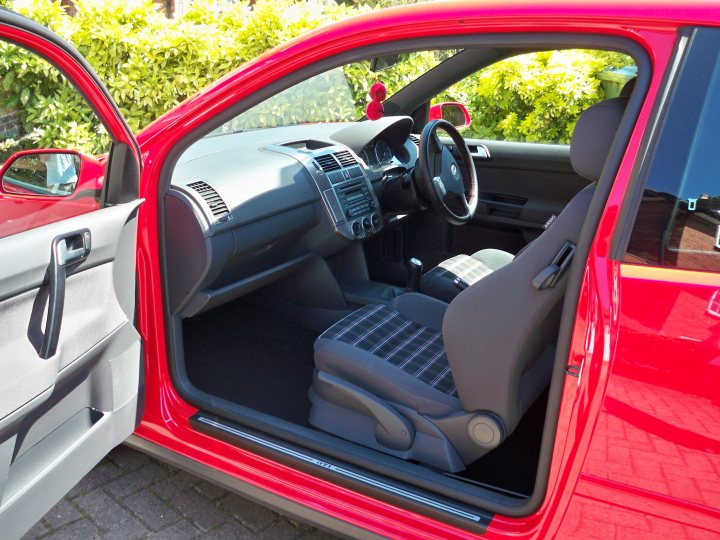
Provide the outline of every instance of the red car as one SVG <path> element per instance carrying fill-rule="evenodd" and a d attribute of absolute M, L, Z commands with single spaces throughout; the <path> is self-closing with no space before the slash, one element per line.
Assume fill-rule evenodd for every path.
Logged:
<path fill-rule="evenodd" d="M 8 11 L 0 11 L 0 36 L 51 61 L 91 104 L 113 140 L 97 208 L 73 217 L 28 222 L 22 231 L 4 229 L 0 245 L 0 523 L 3 538 L 19 538 L 115 445 L 125 443 L 279 510 L 346 536 L 407 538 L 558 537 L 716 538 L 720 533 L 720 193 L 717 127 L 720 123 L 720 10 L 716 2 L 655 3 L 482 2 L 421 4 L 367 14 L 312 32 L 239 68 L 133 136 L 104 87 L 79 54 L 44 28 Z M 428 120 L 432 99 L 474 73 L 523 53 L 591 49 L 624 54 L 637 69 L 637 77 L 616 96 L 582 107 L 569 145 L 464 138 L 441 112 Z M 379 121 L 359 118 L 347 74 L 359 65 L 372 67 L 372 84 L 416 55 L 430 55 L 437 63 L 388 92 Z M 50 181 L 50 169 L 26 165 L 22 183 L 38 173 L 54 193 L 72 193 L 72 182 Z M 35 195 L 15 191 L 14 204 L 36 213 Z M 577 65 L 567 61 L 546 67 L 573 76 Z M 533 85 L 533 72 L 518 70 Z"/>

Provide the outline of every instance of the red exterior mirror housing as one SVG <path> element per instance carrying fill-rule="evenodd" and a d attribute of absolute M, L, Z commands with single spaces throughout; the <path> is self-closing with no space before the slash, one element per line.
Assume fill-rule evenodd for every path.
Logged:
<path fill-rule="evenodd" d="M 7 194 L 41 197 L 68 197 L 79 191 L 87 196 L 88 192 L 99 195 L 104 179 L 104 167 L 95 159 L 75 151 L 62 149 L 32 149 L 14 153 L 0 168 L 1 191 Z M 58 185 L 64 189 L 57 189 Z"/>
<path fill-rule="evenodd" d="M 461 129 L 469 127 L 471 123 L 471 117 L 465 105 L 458 102 L 444 102 L 430 106 L 428 121 L 439 119 L 443 119 L 449 122 L 458 129 Z"/>
<path fill-rule="evenodd" d="M 97 210 L 101 207 L 100 199 L 104 181 L 105 169 L 103 162 L 75 151 L 60 149 L 33 149 L 15 153 L 0 167 L 0 215 L 4 218 L 0 223 L 0 238 L 26 230 Z M 63 170 L 63 165 L 72 166 L 75 177 L 64 181 L 62 177 L 56 180 L 43 175 L 49 170 L 48 164 L 55 169 L 56 173 Z"/>

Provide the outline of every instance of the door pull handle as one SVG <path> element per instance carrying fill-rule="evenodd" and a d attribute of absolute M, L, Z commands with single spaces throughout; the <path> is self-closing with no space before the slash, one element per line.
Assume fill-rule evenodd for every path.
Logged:
<path fill-rule="evenodd" d="M 48 270 L 48 283 L 49 287 L 48 304 L 48 311 L 43 338 L 39 352 L 40 358 L 47 359 L 53 356 L 56 352 L 58 344 L 64 307 L 65 287 L 68 267 L 75 265 L 86 259 L 90 252 L 91 236 L 89 230 L 82 230 L 56 237 L 53 241 L 51 247 L 51 258 Z"/>

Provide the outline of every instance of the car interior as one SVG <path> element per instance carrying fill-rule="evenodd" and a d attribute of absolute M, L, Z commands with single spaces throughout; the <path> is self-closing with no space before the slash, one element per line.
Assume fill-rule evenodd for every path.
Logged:
<path fill-rule="evenodd" d="M 632 99 L 634 86 L 646 85 L 650 74 L 644 55 L 625 42 L 577 38 L 537 43 L 452 44 L 452 53 L 388 97 L 381 120 L 278 118 L 286 101 L 297 106 L 309 94 L 326 101 L 324 90 L 353 62 L 371 63 L 372 55 L 343 60 L 275 89 L 256 104 L 243 103 L 190 140 L 175 162 L 163 191 L 162 230 L 166 304 L 172 378 L 182 397 L 205 413 L 197 428 L 232 426 L 253 449 L 260 439 L 299 452 L 416 490 L 477 508 L 516 508 L 520 514 L 541 483 L 540 449 L 552 443 L 554 433 L 545 433 L 546 416 L 557 410 L 561 390 L 550 382 L 564 361 L 557 337 L 562 325 L 572 325 L 575 311 L 562 313 L 571 270 L 583 263 L 581 230 L 602 205 L 641 102 Z M 505 59 L 530 52 L 567 48 L 617 49 L 633 57 L 639 75 L 616 96 L 588 106 L 579 117 L 569 145 L 472 139 L 446 120 L 427 120 L 432 98 L 465 77 Z M 370 75 L 382 81 L 382 70 Z"/>

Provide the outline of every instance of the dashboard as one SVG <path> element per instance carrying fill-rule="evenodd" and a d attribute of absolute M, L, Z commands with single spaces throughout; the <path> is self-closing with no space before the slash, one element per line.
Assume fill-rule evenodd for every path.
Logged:
<path fill-rule="evenodd" d="M 412 169 L 417 159 L 417 147 L 410 138 L 413 122 L 409 117 L 386 117 L 372 122 L 299 125 L 209 136 L 197 141 L 186 150 L 176 164 L 164 202 L 165 244 L 169 300 L 173 314 L 188 317 L 224 303 L 289 274 L 312 257 L 326 258 L 345 250 L 350 243 L 364 240 L 382 231 L 386 219 L 381 208 L 382 192 L 389 173 Z"/>

